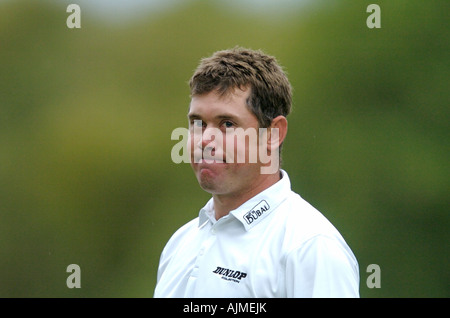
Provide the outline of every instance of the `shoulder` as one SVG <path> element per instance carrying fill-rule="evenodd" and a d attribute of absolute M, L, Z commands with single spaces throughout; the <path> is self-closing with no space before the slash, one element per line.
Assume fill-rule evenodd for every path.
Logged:
<path fill-rule="evenodd" d="M 341 234 L 324 215 L 297 194 L 292 193 L 280 211 L 280 216 L 284 217 L 285 231 L 284 244 L 286 268 L 288 275 L 300 286 L 304 285 L 311 286 L 311 290 L 306 289 L 306 294 L 296 289 L 295 285 L 291 286 L 291 294 L 295 295 L 324 297 L 334 296 L 339 297 L 358 297 L 359 271 L 357 259 Z M 303 272 L 309 275 L 303 276 Z"/>
<path fill-rule="evenodd" d="M 288 253 L 291 251 L 302 249 L 308 249 L 312 246 L 325 245 L 337 247 L 351 258 L 355 258 L 350 248 L 341 234 L 335 226 L 319 211 L 309 203 L 294 192 L 293 191 L 281 205 L 276 217 L 278 223 L 284 233 L 284 250 Z"/>
<path fill-rule="evenodd" d="M 323 236 L 335 237 L 336 236 L 340 237 L 341 236 L 337 229 L 333 225 L 322 213 L 296 193 L 295 192 L 291 192 L 285 201 L 280 206 L 277 216 L 284 225 L 286 233 L 296 237 L 300 244 L 318 235 Z"/>

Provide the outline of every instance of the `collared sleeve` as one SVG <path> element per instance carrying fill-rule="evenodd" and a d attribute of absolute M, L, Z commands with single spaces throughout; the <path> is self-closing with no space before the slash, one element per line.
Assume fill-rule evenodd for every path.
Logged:
<path fill-rule="evenodd" d="M 317 235 L 289 253 L 286 260 L 286 286 L 287 297 L 300 298 L 330 298 L 359 297 L 359 271 L 357 262 L 352 252 L 343 239 L 321 235 Z"/>

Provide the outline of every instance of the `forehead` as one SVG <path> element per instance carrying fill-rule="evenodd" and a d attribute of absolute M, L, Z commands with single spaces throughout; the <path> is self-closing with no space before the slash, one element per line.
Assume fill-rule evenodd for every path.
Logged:
<path fill-rule="evenodd" d="M 240 90 L 242 89 L 235 89 L 235 90 L 223 96 L 215 91 L 200 95 L 194 95 L 191 100 L 188 115 L 188 117 L 201 117 L 203 118 L 229 115 L 227 116 L 242 117 L 254 116 L 247 107 L 247 100 L 250 93 L 250 89 Z"/>

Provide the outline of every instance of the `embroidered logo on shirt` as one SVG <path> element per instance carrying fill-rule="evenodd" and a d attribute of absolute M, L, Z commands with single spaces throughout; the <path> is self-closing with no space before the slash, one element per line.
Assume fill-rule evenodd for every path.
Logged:
<path fill-rule="evenodd" d="M 214 273 L 222 276 L 221 278 L 228 281 L 232 281 L 238 283 L 240 283 L 241 279 L 245 278 L 247 275 L 247 273 L 239 271 L 229 269 L 220 267 L 218 267 L 212 272 Z"/>
<path fill-rule="evenodd" d="M 269 204 L 264 200 L 262 200 L 254 207 L 248 212 L 243 216 L 244 220 L 249 224 L 253 223 L 256 219 L 257 219 L 265 212 L 270 208 Z"/>

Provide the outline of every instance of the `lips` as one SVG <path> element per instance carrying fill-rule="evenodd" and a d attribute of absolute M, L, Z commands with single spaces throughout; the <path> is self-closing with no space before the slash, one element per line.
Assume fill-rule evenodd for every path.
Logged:
<path fill-rule="evenodd" d="M 193 156 L 191 154 L 191 162 L 194 164 L 199 164 L 204 163 L 202 164 L 226 163 L 226 157 L 219 156 L 214 154 L 194 153 Z"/>
<path fill-rule="evenodd" d="M 226 163 L 226 161 L 224 159 L 212 157 L 203 157 L 201 163 L 205 163 L 209 164 L 216 163 Z"/>

